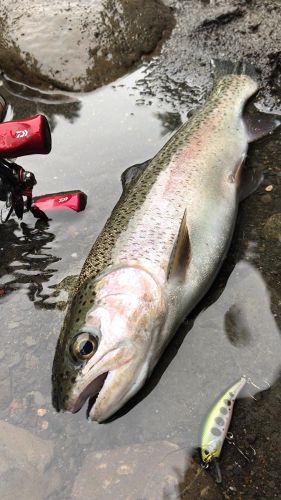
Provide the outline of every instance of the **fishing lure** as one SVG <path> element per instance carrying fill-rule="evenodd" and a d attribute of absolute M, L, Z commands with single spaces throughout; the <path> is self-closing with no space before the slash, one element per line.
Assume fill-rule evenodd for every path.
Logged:
<path fill-rule="evenodd" d="M 239 380 L 229 387 L 214 405 L 204 424 L 201 445 L 201 457 L 204 465 L 208 465 L 212 461 L 219 458 L 228 430 L 232 416 L 235 401 L 238 395 L 245 385 L 247 381 L 243 375 Z"/>

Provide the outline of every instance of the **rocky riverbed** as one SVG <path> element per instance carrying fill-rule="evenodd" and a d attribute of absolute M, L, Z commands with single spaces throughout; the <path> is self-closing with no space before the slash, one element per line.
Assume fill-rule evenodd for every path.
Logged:
<path fill-rule="evenodd" d="M 22 499 L 39 498 L 53 499 L 78 498 L 96 491 L 101 499 L 124 492 L 130 499 L 145 493 L 145 500 L 156 498 L 161 488 L 168 497 L 217 499 L 222 498 L 279 498 L 280 444 L 281 381 L 280 377 L 281 275 L 280 261 L 281 179 L 281 133 L 277 130 L 271 137 L 251 146 L 247 166 L 264 172 L 264 179 L 258 190 L 241 205 L 237 227 L 228 257 L 212 289 L 195 315 L 194 326 L 184 325 L 139 399 L 116 420 L 104 426 L 88 424 L 83 415 L 56 415 L 50 403 L 50 375 L 52 359 L 63 315 L 61 298 L 52 293 L 54 284 L 71 274 L 77 274 L 88 251 L 120 193 L 119 174 L 131 164 L 150 158 L 190 113 L 203 102 L 212 82 L 210 59 L 247 59 L 258 71 L 261 87 L 256 103 L 266 111 L 281 112 L 281 2 L 276 0 L 164 0 L 106 0 L 49 2 L 24 0 L 16 5 L 2 0 L 0 6 L 1 41 L 0 46 L 0 66 L 5 75 L 1 90 L 10 104 L 8 118 L 44 112 L 51 121 L 54 143 L 52 154 L 38 162 L 38 158 L 21 159 L 24 167 L 35 171 L 40 193 L 79 187 L 87 191 L 89 204 L 80 218 L 58 216 L 45 227 L 27 216 L 21 224 L 14 220 L 1 230 L 0 299 L 2 327 L 0 355 L 0 433 L 1 437 L 0 484 L 1 498 L 15 498 L 21 486 Z M 262 390 L 237 402 L 231 427 L 235 445 L 226 444 L 221 459 L 223 483 L 216 485 L 214 472 L 200 469 L 197 451 L 192 459 L 186 451 L 198 447 L 198 425 L 214 398 L 240 370 L 247 371 Z M 234 305 L 248 326 L 246 338 L 238 323 L 230 335 L 225 335 L 225 319 Z M 140 70 L 116 82 L 117 78 L 138 66 Z M 26 85 L 13 84 L 9 79 L 19 80 Z M 107 82 L 112 84 L 90 93 Z M 59 93 L 62 88 L 76 93 Z"/>

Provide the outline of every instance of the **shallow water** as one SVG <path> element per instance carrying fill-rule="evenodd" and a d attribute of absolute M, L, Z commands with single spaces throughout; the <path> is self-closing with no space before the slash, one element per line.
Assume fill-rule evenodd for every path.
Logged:
<path fill-rule="evenodd" d="M 206 487 L 210 498 L 219 498 L 221 494 L 213 480 L 214 475 L 200 469 L 198 455 L 193 451 L 200 445 L 200 430 L 208 410 L 219 394 L 244 374 L 253 381 L 243 393 L 244 400 L 237 403 L 233 419 L 243 424 L 242 416 L 257 412 L 256 401 L 249 397 L 261 392 L 266 393 L 278 378 L 281 356 L 280 334 L 276 321 L 279 297 L 277 261 L 263 260 L 266 244 L 277 249 L 280 241 L 274 232 L 265 236 L 261 214 L 269 216 L 279 211 L 275 194 L 280 187 L 280 160 L 272 155 L 280 143 L 280 136 L 276 134 L 260 147 L 251 148 L 250 162 L 262 169 L 270 163 L 271 172 L 257 193 L 242 206 L 238 226 L 228 258 L 212 289 L 189 321 L 181 327 L 146 386 L 119 414 L 115 420 L 101 425 L 86 421 L 86 407 L 77 414 L 56 414 L 51 405 L 51 371 L 54 352 L 64 313 L 61 309 L 67 298 L 66 289 L 56 293 L 54 286 L 67 276 L 78 274 L 84 259 L 121 193 L 120 174 L 129 166 L 152 157 L 167 140 L 189 111 L 183 102 L 176 110 L 171 103 L 171 95 L 158 99 L 147 92 L 146 71 L 145 66 L 113 84 L 88 94 L 44 94 L 3 79 L 1 91 L 10 103 L 8 118 L 26 116 L 40 112 L 48 114 L 53 130 L 53 151 L 46 157 L 32 156 L 18 160 L 23 167 L 34 172 L 38 182 L 34 195 L 76 188 L 84 190 L 88 196 L 86 211 L 79 214 L 70 211 L 54 215 L 47 225 L 26 214 L 22 222 L 12 220 L 0 229 L 1 238 L 0 297 L 1 323 L 0 371 L 2 375 L 2 396 L 0 400 L 0 418 L 51 443 L 52 453 L 42 475 L 49 482 L 44 494 L 34 482 L 34 498 L 125 498 L 175 498 L 183 490 L 198 496 Z M 241 453 L 226 443 L 224 454 L 238 471 L 250 463 L 253 470 L 260 465 L 254 449 L 242 442 L 238 431 Z M 223 488 L 230 494 L 229 485 L 237 484 L 222 461 Z M 15 451 L 11 445 L 10 454 L 12 465 Z M 253 430 L 248 418 L 246 433 Z M 264 190 L 270 183 L 273 193 Z"/>

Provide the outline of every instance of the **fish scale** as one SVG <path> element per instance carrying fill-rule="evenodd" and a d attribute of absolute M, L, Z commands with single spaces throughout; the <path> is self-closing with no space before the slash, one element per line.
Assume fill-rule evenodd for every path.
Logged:
<path fill-rule="evenodd" d="M 216 87 L 206 107 L 185 124 L 179 130 L 153 159 L 148 167 L 142 174 L 132 189 L 125 192 L 114 209 L 102 232 L 96 241 L 82 269 L 79 281 L 80 286 L 89 279 L 93 279 L 108 266 L 118 262 L 120 255 L 120 261 L 134 256 L 127 254 L 128 243 L 137 239 L 139 248 L 144 248 L 144 241 L 151 245 L 158 241 L 159 246 L 164 243 L 163 254 L 167 254 L 172 245 L 165 245 L 167 238 L 174 241 L 183 212 L 183 206 L 188 200 L 188 190 L 192 188 L 192 183 L 197 179 L 202 189 L 202 174 L 198 170 L 198 165 L 205 172 L 204 166 L 207 160 L 209 166 L 209 158 L 205 159 L 205 151 L 196 149 L 197 162 L 194 166 L 190 161 L 184 167 L 184 174 L 185 188 L 175 192 L 178 208 L 176 212 L 177 217 L 170 229 L 166 231 L 162 240 L 159 236 L 166 226 L 167 216 L 173 218 L 174 214 L 168 213 L 163 214 L 161 228 L 159 221 L 154 215 L 158 207 L 153 204 L 147 209 L 146 213 L 140 212 L 146 202 L 146 208 L 150 202 L 147 198 L 153 187 L 161 182 L 161 174 L 173 166 L 173 157 L 184 150 L 189 151 L 191 141 L 202 140 L 202 127 L 212 126 L 212 145 L 214 141 L 214 134 L 220 134 L 226 122 L 232 121 L 233 115 L 237 114 L 236 110 L 227 113 L 230 100 L 233 109 L 233 102 L 235 97 L 240 110 L 245 99 L 245 83 L 253 87 L 253 82 L 246 76 L 227 77 Z M 136 233 L 134 216 L 139 219 L 143 217 L 149 220 L 152 216 L 155 222 L 152 241 L 147 241 L 144 235 L 146 226 L 145 222 L 141 221 L 140 231 Z M 215 128 L 211 118 L 214 113 L 218 115 L 224 115 L 224 119 Z M 161 191 L 157 196 L 157 203 L 164 203 Z M 162 210 L 158 210 L 158 214 L 161 218 Z M 203 158 L 197 158 L 201 152 Z M 194 168 L 194 176 L 190 171 Z M 181 187 L 181 178 L 178 187 Z"/>
<path fill-rule="evenodd" d="M 278 124 L 270 117 L 263 131 L 260 116 L 257 128 L 248 129 L 250 122 L 244 119 L 243 110 L 247 100 L 257 91 L 257 82 L 250 76 L 242 73 L 238 64 L 234 74 L 224 74 L 215 83 L 213 92 L 201 110 L 182 126 L 151 161 L 131 168 L 122 175 L 123 193 L 88 256 L 80 274 L 77 290 L 68 309 L 58 342 L 53 367 L 53 404 L 59 410 L 78 411 L 88 397 L 99 394 L 89 413 L 92 419 L 102 421 L 110 416 L 138 391 L 150 374 L 180 324 L 210 287 L 228 250 L 234 228 L 242 183 L 242 166 L 250 140 L 273 130 Z M 248 185 L 245 192 L 250 192 L 253 186 Z"/>

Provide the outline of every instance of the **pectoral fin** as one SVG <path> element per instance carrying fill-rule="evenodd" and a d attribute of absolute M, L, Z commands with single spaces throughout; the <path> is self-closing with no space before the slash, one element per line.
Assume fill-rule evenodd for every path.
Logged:
<path fill-rule="evenodd" d="M 145 170 L 152 160 L 150 159 L 142 163 L 134 165 L 128 168 L 122 173 L 121 178 L 122 186 L 124 192 L 131 184 L 131 183 L 136 181 L 144 170 Z"/>
<path fill-rule="evenodd" d="M 241 173 L 239 189 L 239 201 L 243 201 L 245 199 L 250 195 L 257 190 L 262 182 L 264 177 L 262 173 L 259 173 L 253 169 L 247 168 L 243 168 Z"/>
<path fill-rule="evenodd" d="M 168 268 L 167 276 L 169 280 L 174 279 L 180 282 L 184 281 L 187 269 L 190 261 L 191 255 L 191 247 L 189 235 L 187 226 L 186 217 L 186 210 L 185 210 L 180 226 L 177 239 L 172 252 Z"/>

